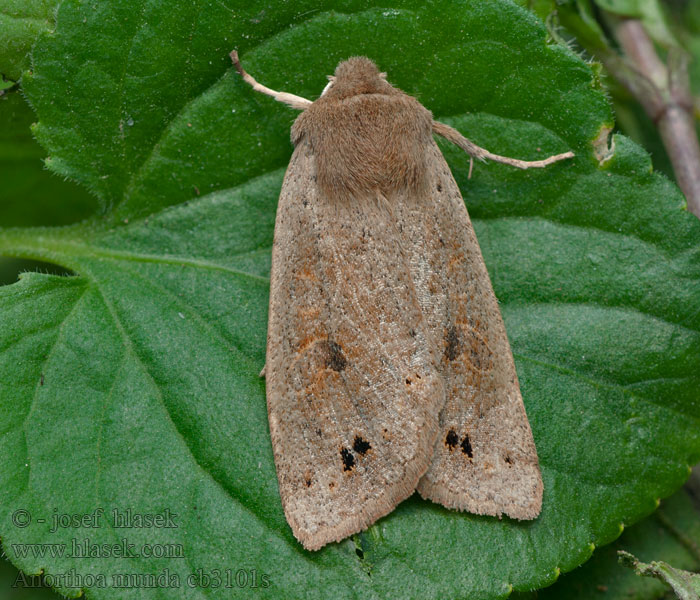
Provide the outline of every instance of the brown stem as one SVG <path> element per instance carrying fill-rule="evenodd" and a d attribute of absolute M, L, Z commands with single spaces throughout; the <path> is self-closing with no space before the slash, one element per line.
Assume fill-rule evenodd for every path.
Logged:
<path fill-rule="evenodd" d="M 693 117 L 687 110 L 678 106 L 673 106 L 668 109 L 658 121 L 658 125 L 662 140 L 668 153 L 679 185 L 686 197 L 689 210 L 700 218 L 700 146 L 695 131 L 695 125 Z"/>
<path fill-rule="evenodd" d="M 640 21 L 632 18 L 620 22 L 616 29 L 616 36 L 627 57 L 638 76 L 636 82 L 629 80 L 628 74 L 620 79 L 643 106 L 650 117 L 656 124 L 672 164 L 677 181 L 687 200 L 688 209 L 700 218 L 700 147 L 695 130 L 692 99 L 690 93 L 686 62 L 676 51 L 669 51 L 669 66 L 664 65 L 660 59 L 649 36 Z M 614 66 L 610 70 L 616 75 Z"/>
<path fill-rule="evenodd" d="M 641 22 L 635 19 L 627 19 L 621 21 L 616 30 L 616 36 L 626 54 L 639 69 L 641 73 L 649 79 L 657 88 L 663 88 L 667 83 L 668 78 L 666 65 L 659 59 L 653 44 Z"/>

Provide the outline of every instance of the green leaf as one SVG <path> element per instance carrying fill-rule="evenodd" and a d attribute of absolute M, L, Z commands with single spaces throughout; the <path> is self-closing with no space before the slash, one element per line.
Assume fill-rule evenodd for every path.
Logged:
<path fill-rule="evenodd" d="M 80 186 L 56 176 L 45 169 L 42 160 L 45 153 L 32 137 L 30 128 L 35 116 L 21 95 L 15 92 L 0 96 L 0 224 L 5 227 L 44 225 L 63 225 L 82 220 L 94 213 L 97 206 L 96 199 Z"/>
<path fill-rule="evenodd" d="M 0 223 L 4 226 L 61 225 L 78 221 L 86 218 L 95 212 L 97 206 L 96 199 L 83 188 L 52 174 L 44 168 L 42 159 L 45 153 L 33 138 L 29 128 L 34 119 L 34 114 L 19 93 L 11 92 L 0 96 Z M 0 283 L 14 283 L 17 279 L 17 274 L 23 270 L 36 269 L 38 264 L 34 261 L 25 261 L 0 257 Z M 41 269 L 45 270 L 49 267 L 42 264 Z M 53 267 L 52 271 L 63 271 Z"/>
<path fill-rule="evenodd" d="M 8 600 L 59 600 L 61 597 L 43 585 L 40 577 L 33 578 L 26 575 L 19 571 L 5 559 L 0 560 L 0 589 L 3 599 Z"/>
<path fill-rule="evenodd" d="M 561 578 L 553 585 L 534 594 L 513 594 L 512 600 L 524 600 L 529 597 L 535 597 L 540 600 L 588 600 L 597 596 L 603 597 L 607 600 L 620 600 L 634 598 L 638 600 L 658 600 L 666 595 L 668 589 L 661 581 L 636 576 L 633 571 L 621 567 L 618 561 L 618 551 L 626 551 L 647 560 L 661 558 L 683 569 L 696 570 L 700 567 L 700 520 L 686 491 L 680 491 L 662 503 L 658 511 L 648 518 L 626 530 L 616 542 L 597 550 L 588 562 Z"/>
<path fill-rule="evenodd" d="M 669 11 L 675 33 L 690 56 L 690 59 L 688 67 L 692 94 L 697 97 L 700 93 L 700 4 L 694 2 L 671 7 Z M 698 115 L 698 108 L 696 105 L 696 120 Z"/>
<path fill-rule="evenodd" d="M 700 597 L 700 575 L 677 569 L 666 563 L 661 561 L 656 561 L 649 564 L 642 563 L 634 556 L 621 550 L 619 553 L 621 564 L 633 568 L 638 575 L 650 577 L 654 577 L 666 582 L 672 588 L 676 595 L 681 600 L 698 600 Z"/>
<path fill-rule="evenodd" d="M 592 55 L 610 56 L 614 55 L 614 51 L 594 13 L 591 0 L 557 0 L 557 16 L 562 25 L 574 35 L 576 43 L 589 51 Z"/>
<path fill-rule="evenodd" d="M 648 155 L 619 135 L 607 163 L 598 164 L 613 117 L 590 67 L 560 45 L 548 45 L 545 27 L 530 13 L 506 1 L 366 3 L 251 5 L 231 11 L 224 2 L 101 1 L 62 3 L 55 33 L 41 36 L 33 53 L 34 72 L 23 77 L 24 90 L 38 114 L 37 136 L 50 154 L 49 169 L 83 183 L 100 198 L 105 216 L 69 228 L 0 229 L 1 253 L 56 262 L 78 274 L 69 278 L 27 273 L 17 284 L 0 288 L 0 382 L 1 421 L 0 532 L 10 559 L 27 573 L 46 572 L 61 591 L 75 595 L 82 586 L 95 598 L 125 597 L 113 574 L 178 576 L 167 591 L 135 584 L 137 598 L 252 595 L 275 598 L 494 598 L 548 584 L 620 534 L 621 526 L 639 520 L 682 484 L 700 453 L 698 377 L 700 362 L 700 223 L 685 212 L 682 195 L 666 179 L 652 173 Z M 468 180 L 469 159 L 454 148 L 443 148 L 468 204 L 505 319 L 546 484 L 543 512 L 534 522 L 516 522 L 453 512 L 413 497 L 364 533 L 310 554 L 295 541 L 282 513 L 268 433 L 263 380 L 269 263 L 276 200 L 291 148 L 288 138 L 293 111 L 251 91 L 228 66 L 227 52 L 237 45 L 248 70 L 269 87 L 316 98 L 339 59 L 358 53 L 373 57 L 394 82 L 477 143 L 497 153 L 532 159 L 572 148 L 578 158 L 537 172 L 517 172 L 500 165 L 478 165 Z M 70 544 L 88 539 L 94 544 L 160 544 L 182 558 L 36 556 L 26 544 Z M 140 514 L 170 510 L 178 527 L 122 530 L 108 525 L 114 509 Z M 95 515 L 97 527 L 50 527 L 54 513 Z M 189 589 L 188 575 L 211 575 L 218 568 L 223 579 Z M 74 588 L 60 574 L 92 575 Z M 12 521 L 20 509 L 33 518 L 27 527 Z M 239 580 L 226 587 L 227 568 Z"/>
<path fill-rule="evenodd" d="M 546 21 L 555 9 L 555 4 L 554 0 L 515 0 L 515 3 L 530 10 L 539 17 L 542 21 Z"/>
<path fill-rule="evenodd" d="M 59 0 L 0 0 L 0 74 L 14 81 L 18 80 L 22 71 L 29 66 L 29 52 L 38 35 L 42 32 L 50 30 L 53 26 L 55 9 Z"/>
<path fill-rule="evenodd" d="M 623 17 L 640 19 L 643 23 L 649 34 L 656 42 L 666 46 L 678 46 L 678 43 L 670 29 L 666 21 L 666 17 L 658 0 L 594 0 L 599 7 L 609 12 Z"/>

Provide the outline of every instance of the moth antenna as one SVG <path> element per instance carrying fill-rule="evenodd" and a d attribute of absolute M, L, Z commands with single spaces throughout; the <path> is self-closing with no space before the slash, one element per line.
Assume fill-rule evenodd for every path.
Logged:
<path fill-rule="evenodd" d="M 249 84 L 256 91 L 272 97 L 278 101 L 288 105 L 293 108 L 299 110 L 303 110 L 309 107 L 313 102 L 299 96 L 288 93 L 275 91 L 259 83 L 249 74 L 245 71 L 240 63 L 237 51 L 233 50 L 230 54 L 230 56 L 234 66 L 245 82 Z"/>
<path fill-rule="evenodd" d="M 537 168 L 542 168 L 562 160 L 574 157 L 574 153 L 570 151 L 560 154 L 551 156 L 541 160 L 531 161 L 525 161 L 494 154 L 485 149 L 478 146 L 465 137 L 458 131 L 448 125 L 437 121 L 433 121 L 432 130 L 436 135 L 439 135 L 465 151 L 472 157 L 482 161 L 491 160 L 498 163 L 507 164 L 520 169 Z"/>

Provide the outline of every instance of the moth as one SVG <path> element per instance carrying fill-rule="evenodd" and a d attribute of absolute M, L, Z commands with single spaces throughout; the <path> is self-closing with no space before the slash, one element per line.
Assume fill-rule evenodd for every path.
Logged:
<path fill-rule="evenodd" d="M 390 84 L 370 59 L 356 56 L 340 63 L 316 102 L 264 87 L 243 69 L 235 51 L 230 54 L 238 73 L 255 89 L 301 111 L 290 132 L 294 150 L 280 193 L 273 243 L 266 364 L 264 370 L 271 440 L 284 512 L 295 537 L 311 551 L 367 528 L 414 492 L 445 507 L 485 515 L 532 519 L 540 513 L 543 490 L 537 455 L 504 325 L 475 234 L 457 185 L 432 136 L 442 136 L 476 158 L 493 160 L 522 168 L 543 167 L 574 155 L 570 152 L 531 162 L 497 156 L 473 144 L 455 129 L 438 121 L 415 99 Z"/>

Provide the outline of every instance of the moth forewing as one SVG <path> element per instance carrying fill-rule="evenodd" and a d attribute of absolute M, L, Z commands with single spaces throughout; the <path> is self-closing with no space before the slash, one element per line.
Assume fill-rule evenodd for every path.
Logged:
<path fill-rule="evenodd" d="M 282 503 L 293 533 L 307 549 L 317 549 L 368 527 L 417 489 L 423 496 L 451 508 L 531 520 L 540 512 L 542 485 L 536 451 L 519 389 L 515 367 L 497 302 L 461 194 L 430 132 L 441 135 L 476 156 L 523 168 L 540 167 L 573 155 L 568 153 L 533 162 L 500 157 L 476 146 L 451 127 L 438 122 L 416 100 L 390 85 L 370 60 L 359 56 L 341 63 L 316 102 L 263 87 L 243 70 L 234 51 L 231 56 L 242 77 L 257 90 L 303 111 L 292 128 L 294 152 L 284 180 L 278 208 L 273 245 L 266 372 L 269 423 Z"/>
<path fill-rule="evenodd" d="M 414 256 L 409 264 L 422 266 L 415 270 L 414 280 L 419 281 L 422 273 L 430 273 L 428 289 L 419 294 L 422 309 L 432 327 L 433 337 L 440 351 L 440 370 L 446 386 L 446 402 L 440 415 L 440 429 L 430 468 L 416 487 L 422 496 L 451 508 L 482 514 L 528 519 L 536 518 L 540 511 L 543 489 L 536 450 L 520 392 L 515 366 L 503 322 L 480 249 L 461 194 L 437 146 L 433 142 L 427 149 L 432 184 L 423 200 L 422 219 L 407 238 Z"/>
<path fill-rule="evenodd" d="M 414 492 L 415 486 L 428 467 L 436 439 L 439 412 L 444 402 L 444 383 L 438 371 L 430 333 L 417 300 L 404 254 L 396 241 L 398 232 L 383 202 L 368 196 L 355 196 L 352 202 L 338 202 L 322 193 L 316 184 L 315 156 L 309 141 L 298 143 L 281 191 L 273 246 L 266 375 L 269 422 L 282 502 L 293 532 L 307 549 L 315 549 L 363 530 Z"/>

